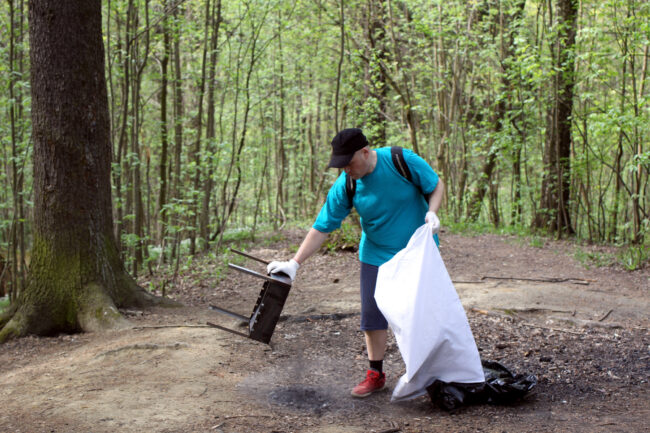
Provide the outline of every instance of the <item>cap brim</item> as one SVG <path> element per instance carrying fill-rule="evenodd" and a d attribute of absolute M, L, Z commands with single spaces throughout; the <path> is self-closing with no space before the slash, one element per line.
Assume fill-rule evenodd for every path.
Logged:
<path fill-rule="evenodd" d="M 332 155 L 331 159 L 329 163 L 328 168 L 342 168 L 348 165 L 353 157 L 355 155 L 353 154 L 348 154 L 344 155 Z"/>

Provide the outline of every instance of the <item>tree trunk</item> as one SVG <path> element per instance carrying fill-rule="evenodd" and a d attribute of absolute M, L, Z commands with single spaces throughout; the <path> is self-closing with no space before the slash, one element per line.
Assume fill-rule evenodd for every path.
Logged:
<path fill-rule="evenodd" d="M 174 77 L 173 82 L 174 146 L 174 159 L 172 175 L 172 190 L 174 199 L 179 200 L 183 199 L 181 176 L 181 171 L 183 144 L 183 122 L 184 110 L 183 99 L 182 76 L 180 57 L 180 30 L 177 21 L 178 8 L 175 8 L 173 13 L 174 19 L 173 46 L 173 55 Z M 175 236 L 171 254 L 172 262 L 176 255 L 179 245 L 180 233 L 177 231 Z M 176 231 L 181 224 L 181 216 L 175 211 L 173 223 Z"/>
<path fill-rule="evenodd" d="M 18 120 L 14 89 L 14 85 L 16 78 L 16 74 L 14 70 L 14 58 L 15 54 L 14 43 L 14 7 L 13 0 L 9 1 L 10 14 L 9 67 L 10 74 L 9 85 L 9 91 L 10 107 L 9 112 L 10 120 L 11 152 L 12 156 L 11 161 L 11 177 L 13 213 L 12 218 L 10 240 L 10 251 L 9 261 L 11 264 L 11 272 L 8 274 L 11 278 L 9 293 L 12 300 L 18 292 L 18 226 L 18 216 L 19 198 L 22 194 L 18 187 L 18 152 L 16 126 Z"/>
<path fill-rule="evenodd" d="M 31 265 L 26 288 L 20 295 L 10 321 L 7 316 L 0 317 L 0 341 L 30 333 L 44 335 L 60 332 L 99 330 L 126 323 L 115 307 L 147 305 L 159 301 L 138 286 L 126 272 L 120 260 L 113 233 L 110 176 L 111 153 L 108 106 L 104 68 L 104 54 L 101 30 L 101 2 L 97 0 L 78 2 L 61 2 L 54 0 L 33 0 L 29 4 L 32 106 L 34 153 L 34 240 Z"/>
<path fill-rule="evenodd" d="M 633 214 L 634 234 L 633 241 L 638 244 L 643 244 L 645 236 L 641 229 L 641 213 L 645 213 L 643 210 L 644 204 L 641 197 L 649 197 L 641 192 L 642 184 L 646 190 L 648 183 L 648 171 L 646 167 L 646 178 L 644 183 L 643 176 L 643 168 L 641 163 L 643 152 L 643 144 L 644 140 L 640 138 L 640 134 L 638 130 L 638 126 L 635 126 L 636 156 L 638 160 L 634 177 L 634 193 L 632 198 L 633 208 Z M 634 106 L 635 118 L 638 118 L 640 114 L 639 99 L 642 99 L 644 95 L 644 90 L 647 74 L 649 46 L 645 44 L 644 51 L 643 61 L 638 94 L 633 91 L 634 99 Z M 634 85 L 636 86 L 635 76 L 633 72 L 632 76 Z"/>
<path fill-rule="evenodd" d="M 369 2 L 368 21 L 366 32 L 370 47 L 370 53 L 369 58 L 371 61 L 366 65 L 369 71 L 370 77 L 369 83 L 370 87 L 369 91 L 370 95 L 377 99 L 378 108 L 372 115 L 373 126 L 377 132 L 374 137 L 373 143 L 377 146 L 386 146 L 387 142 L 387 129 L 386 114 L 388 110 L 388 89 L 386 77 L 383 71 L 372 59 L 375 57 L 384 63 L 388 61 L 388 56 L 386 44 L 386 31 L 382 18 L 385 14 L 384 5 L 383 1 L 378 2 Z"/>
<path fill-rule="evenodd" d="M 337 67 L 337 74 L 335 95 L 334 108 L 334 130 L 338 132 L 340 128 L 339 119 L 339 103 L 342 74 L 342 68 L 345 52 L 345 26 L 344 1 L 340 0 L 339 6 L 340 30 L 340 42 L 339 57 Z"/>
<path fill-rule="evenodd" d="M 507 120 L 507 112 L 512 109 L 510 90 L 512 86 L 510 79 L 511 72 L 510 61 L 514 56 L 514 41 L 515 35 L 513 30 L 509 31 L 506 24 L 515 23 L 515 29 L 524 12 L 525 2 L 519 1 L 513 11 L 505 14 L 501 11 L 495 18 L 499 22 L 495 22 L 493 38 L 500 40 L 500 51 L 499 55 L 502 68 L 500 75 L 502 90 L 507 95 L 497 95 L 498 100 L 492 123 L 495 135 L 499 134 Z M 488 153 L 487 158 L 482 168 L 476 187 L 468 204 L 467 211 L 467 219 L 475 223 L 479 216 L 483 200 L 489 189 L 492 197 L 496 197 L 496 192 L 492 191 L 492 177 L 499 158 L 503 150 L 501 146 L 494 146 L 494 138 L 488 138 Z M 490 211 L 492 221 L 495 226 L 499 226 L 500 220 L 496 200 L 492 200 Z"/>
<path fill-rule="evenodd" d="M 208 67 L 207 96 L 207 105 L 206 109 L 207 113 L 206 128 L 206 151 L 209 155 L 215 151 L 215 77 L 217 65 L 219 29 L 221 21 L 221 0 L 217 0 L 214 9 L 211 13 L 212 18 L 211 23 L 212 31 L 209 48 L 210 55 Z M 202 204 L 199 222 L 199 232 L 203 242 L 203 250 L 208 252 L 210 245 L 209 225 L 210 219 L 210 201 L 214 184 L 213 178 L 214 168 L 216 164 L 211 157 L 207 157 L 208 167 L 207 173 L 203 182 L 203 191 Z"/>
<path fill-rule="evenodd" d="M 241 155 L 246 142 L 248 128 L 249 116 L 251 108 L 251 92 L 250 85 L 252 75 L 255 69 L 255 65 L 260 56 L 256 49 L 258 39 L 260 35 L 260 30 L 264 24 L 263 19 L 257 28 L 253 22 L 251 25 L 250 60 L 244 84 L 245 103 L 244 110 L 244 115 L 241 133 L 238 144 L 235 140 L 236 129 L 233 129 L 233 144 L 230 164 L 222 188 L 221 197 L 221 217 L 218 222 L 218 229 L 213 238 L 220 236 L 215 250 L 219 250 L 222 243 L 223 238 L 228 222 L 237 202 L 238 195 L 242 180 L 241 159 Z M 233 190 L 229 200 L 227 196 L 227 191 L 230 184 L 233 168 L 236 173 Z M 237 91 L 234 98 L 238 98 L 238 93 Z M 237 77 L 237 84 L 239 81 L 239 77 Z M 239 71 L 240 66 L 236 67 Z"/>
<path fill-rule="evenodd" d="M 131 25 L 131 21 L 132 8 L 130 4 L 127 13 L 124 36 L 124 45 L 118 40 L 117 52 L 118 60 L 122 57 L 121 61 L 124 75 L 121 87 L 121 96 L 122 107 L 120 118 L 120 131 L 118 141 L 117 152 L 114 153 L 114 163 L 122 169 L 114 170 L 112 174 L 116 192 L 116 215 L 115 234 L 118 251 L 122 251 L 121 238 L 126 226 L 124 220 L 125 200 L 123 196 L 123 191 L 122 182 L 128 167 L 122 157 L 126 152 L 127 141 L 128 115 L 130 88 L 130 69 L 129 67 L 130 59 L 129 55 L 123 52 L 128 45 L 128 41 L 132 34 Z M 117 33 L 120 34 L 119 19 Z"/>
<path fill-rule="evenodd" d="M 210 32 L 210 19 L 211 15 L 210 8 L 210 0 L 206 4 L 206 13 L 204 43 L 201 67 L 201 77 L 198 92 L 198 110 L 196 120 L 196 137 L 192 153 L 190 157 L 195 161 L 193 189 L 191 193 L 190 226 L 196 227 L 198 218 L 198 192 L 200 187 L 202 176 L 201 151 L 202 126 L 203 122 L 203 100 L 205 91 L 206 75 L 206 66 L 208 47 L 208 39 Z M 189 232 L 190 240 L 190 255 L 196 254 L 196 240 L 197 232 L 194 228 Z M 180 64 L 178 64 L 176 69 L 180 69 Z"/>
<path fill-rule="evenodd" d="M 416 114 L 413 109 L 413 105 L 411 92 L 406 71 L 410 69 L 405 63 L 402 58 L 401 52 L 402 48 L 397 41 L 394 29 L 396 25 L 392 11 L 392 2 L 388 0 L 386 4 L 390 23 L 390 34 L 394 49 L 395 62 L 398 69 L 401 73 L 396 74 L 399 76 L 401 75 L 403 83 L 403 90 L 399 91 L 399 85 L 396 80 L 389 80 L 393 85 L 401 97 L 402 108 L 404 113 L 404 119 L 408 128 L 411 145 L 415 153 L 421 154 L 418 143 L 417 136 L 417 123 Z M 386 74 L 385 69 L 383 74 Z"/>
<path fill-rule="evenodd" d="M 169 141 L 168 136 L 167 103 L 168 73 L 168 67 L 171 48 L 170 43 L 168 20 L 166 16 L 162 22 L 163 42 L 163 56 L 161 60 L 161 88 L 159 96 L 160 98 L 160 111 L 161 153 L 159 168 L 159 172 L 160 186 L 158 200 L 157 213 L 160 219 L 160 226 L 158 232 L 158 241 L 164 244 L 164 239 L 166 234 L 167 216 L 167 211 L 165 208 L 167 201 L 167 196 L 168 146 Z M 164 260 L 164 251 L 160 255 Z M 154 220 L 158 221 L 158 217 Z"/>
<path fill-rule="evenodd" d="M 285 180 L 288 174 L 288 166 L 285 142 L 285 100 L 284 77 L 284 61 L 282 39 L 282 16 L 279 12 L 278 23 L 278 30 L 277 34 L 278 44 L 279 71 L 278 76 L 279 121 L 277 139 L 277 152 L 276 163 L 278 172 L 276 186 L 277 186 L 276 205 L 276 219 L 280 220 L 283 227 L 287 219 L 285 205 Z M 340 80 L 340 73 L 337 77 L 337 88 L 336 88 L 334 113 L 335 119 L 335 128 L 338 128 L 338 107 Z M 341 67 L 343 54 L 341 52 L 341 57 L 339 61 L 339 74 Z"/>
<path fill-rule="evenodd" d="M 547 141 L 544 153 L 545 174 L 542 181 L 540 210 L 537 214 L 533 223 L 534 227 L 545 228 L 556 232 L 560 235 L 565 234 L 571 235 L 575 233 L 572 226 L 569 206 L 571 169 L 571 117 L 573 101 L 575 50 L 575 41 L 577 26 L 578 0 L 559 0 L 558 4 L 559 14 L 558 21 L 555 25 L 559 27 L 557 37 L 552 45 L 553 60 L 556 72 L 554 78 L 554 95 L 549 108 L 547 132 Z"/>

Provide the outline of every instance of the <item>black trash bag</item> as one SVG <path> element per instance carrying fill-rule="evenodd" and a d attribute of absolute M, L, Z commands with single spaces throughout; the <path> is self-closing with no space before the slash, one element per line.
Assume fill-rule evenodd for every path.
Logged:
<path fill-rule="evenodd" d="M 467 405 L 487 403 L 492 404 L 509 404 L 520 400 L 536 386 L 537 380 L 534 375 L 516 375 L 497 361 L 481 360 L 486 379 L 484 383 L 465 383 L 445 382 L 438 380 L 434 381 L 427 389 L 429 395 L 433 404 L 447 411 L 456 411 L 462 407 Z"/>
<path fill-rule="evenodd" d="M 426 388 L 433 404 L 447 411 L 454 412 L 464 406 L 481 403 L 485 401 L 484 395 L 485 383 L 466 383 L 444 382 L 436 379 L 433 383 Z"/>
<path fill-rule="evenodd" d="M 482 360 L 482 364 L 486 379 L 484 392 L 487 398 L 486 402 L 493 404 L 510 404 L 518 401 L 525 397 L 537 384 L 537 380 L 536 376 L 523 374 L 515 375 L 507 368 L 497 361 Z"/>

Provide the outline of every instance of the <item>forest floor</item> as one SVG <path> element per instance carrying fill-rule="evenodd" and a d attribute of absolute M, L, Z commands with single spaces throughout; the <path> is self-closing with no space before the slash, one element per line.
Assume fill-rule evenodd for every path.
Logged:
<path fill-rule="evenodd" d="M 0 346 L 0 432 L 337 432 L 646 432 L 650 423 L 650 395 L 648 385 L 650 370 L 650 265 L 631 273 L 616 266 L 586 268 L 574 258 L 575 244 L 550 240 L 535 247 L 522 238 L 493 235 L 466 236 L 446 233 L 441 237 L 441 253 L 462 300 L 482 358 L 500 361 L 517 373 L 536 374 L 539 383 L 527 400 L 512 406 L 477 405 L 452 415 L 433 407 L 427 395 L 398 405 L 390 402 L 391 390 L 405 369 L 392 335 L 385 362 L 388 381 L 387 389 L 362 400 L 350 398 L 349 391 L 364 375 L 367 364 L 362 335 L 358 328 L 358 262 L 356 253 L 342 251 L 314 256 L 299 271 L 270 346 L 204 325 L 209 321 L 236 328 L 236 321 L 208 310 L 211 303 L 248 316 L 261 287 L 261 280 L 231 270 L 218 277 L 216 263 L 208 259 L 196 260 L 169 295 L 185 304 L 181 308 L 123 311 L 134 327 L 105 333 L 23 338 Z M 262 242 L 246 250 L 257 257 L 275 259 L 289 258 L 305 232 L 285 231 L 282 240 Z M 611 251 L 604 247 L 581 246 L 592 258 Z M 262 273 L 264 265 L 248 260 L 238 263 Z M 141 279 L 142 285 L 159 285 L 160 275 Z"/>

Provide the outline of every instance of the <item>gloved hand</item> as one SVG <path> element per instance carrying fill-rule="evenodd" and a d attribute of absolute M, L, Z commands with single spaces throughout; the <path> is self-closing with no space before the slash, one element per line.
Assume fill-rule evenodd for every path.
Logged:
<path fill-rule="evenodd" d="M 435 212 L 431 211 L 426 212 L 425 221 L 428 225 L 429 223 L 432 229 L 432 233 L 435 234 L 439 232 L 440 230 L 440 222 Z"/>
<path fill-rule="evenodd" d="M 288 261 L 273 261 L 267 265 L 267 270 L 268 274 L 276 273 L 281 272 L 287 275 L 291 280 L 293 282 L 297 271 L 300 266 L 298 262 L 292 259 Z"/>

